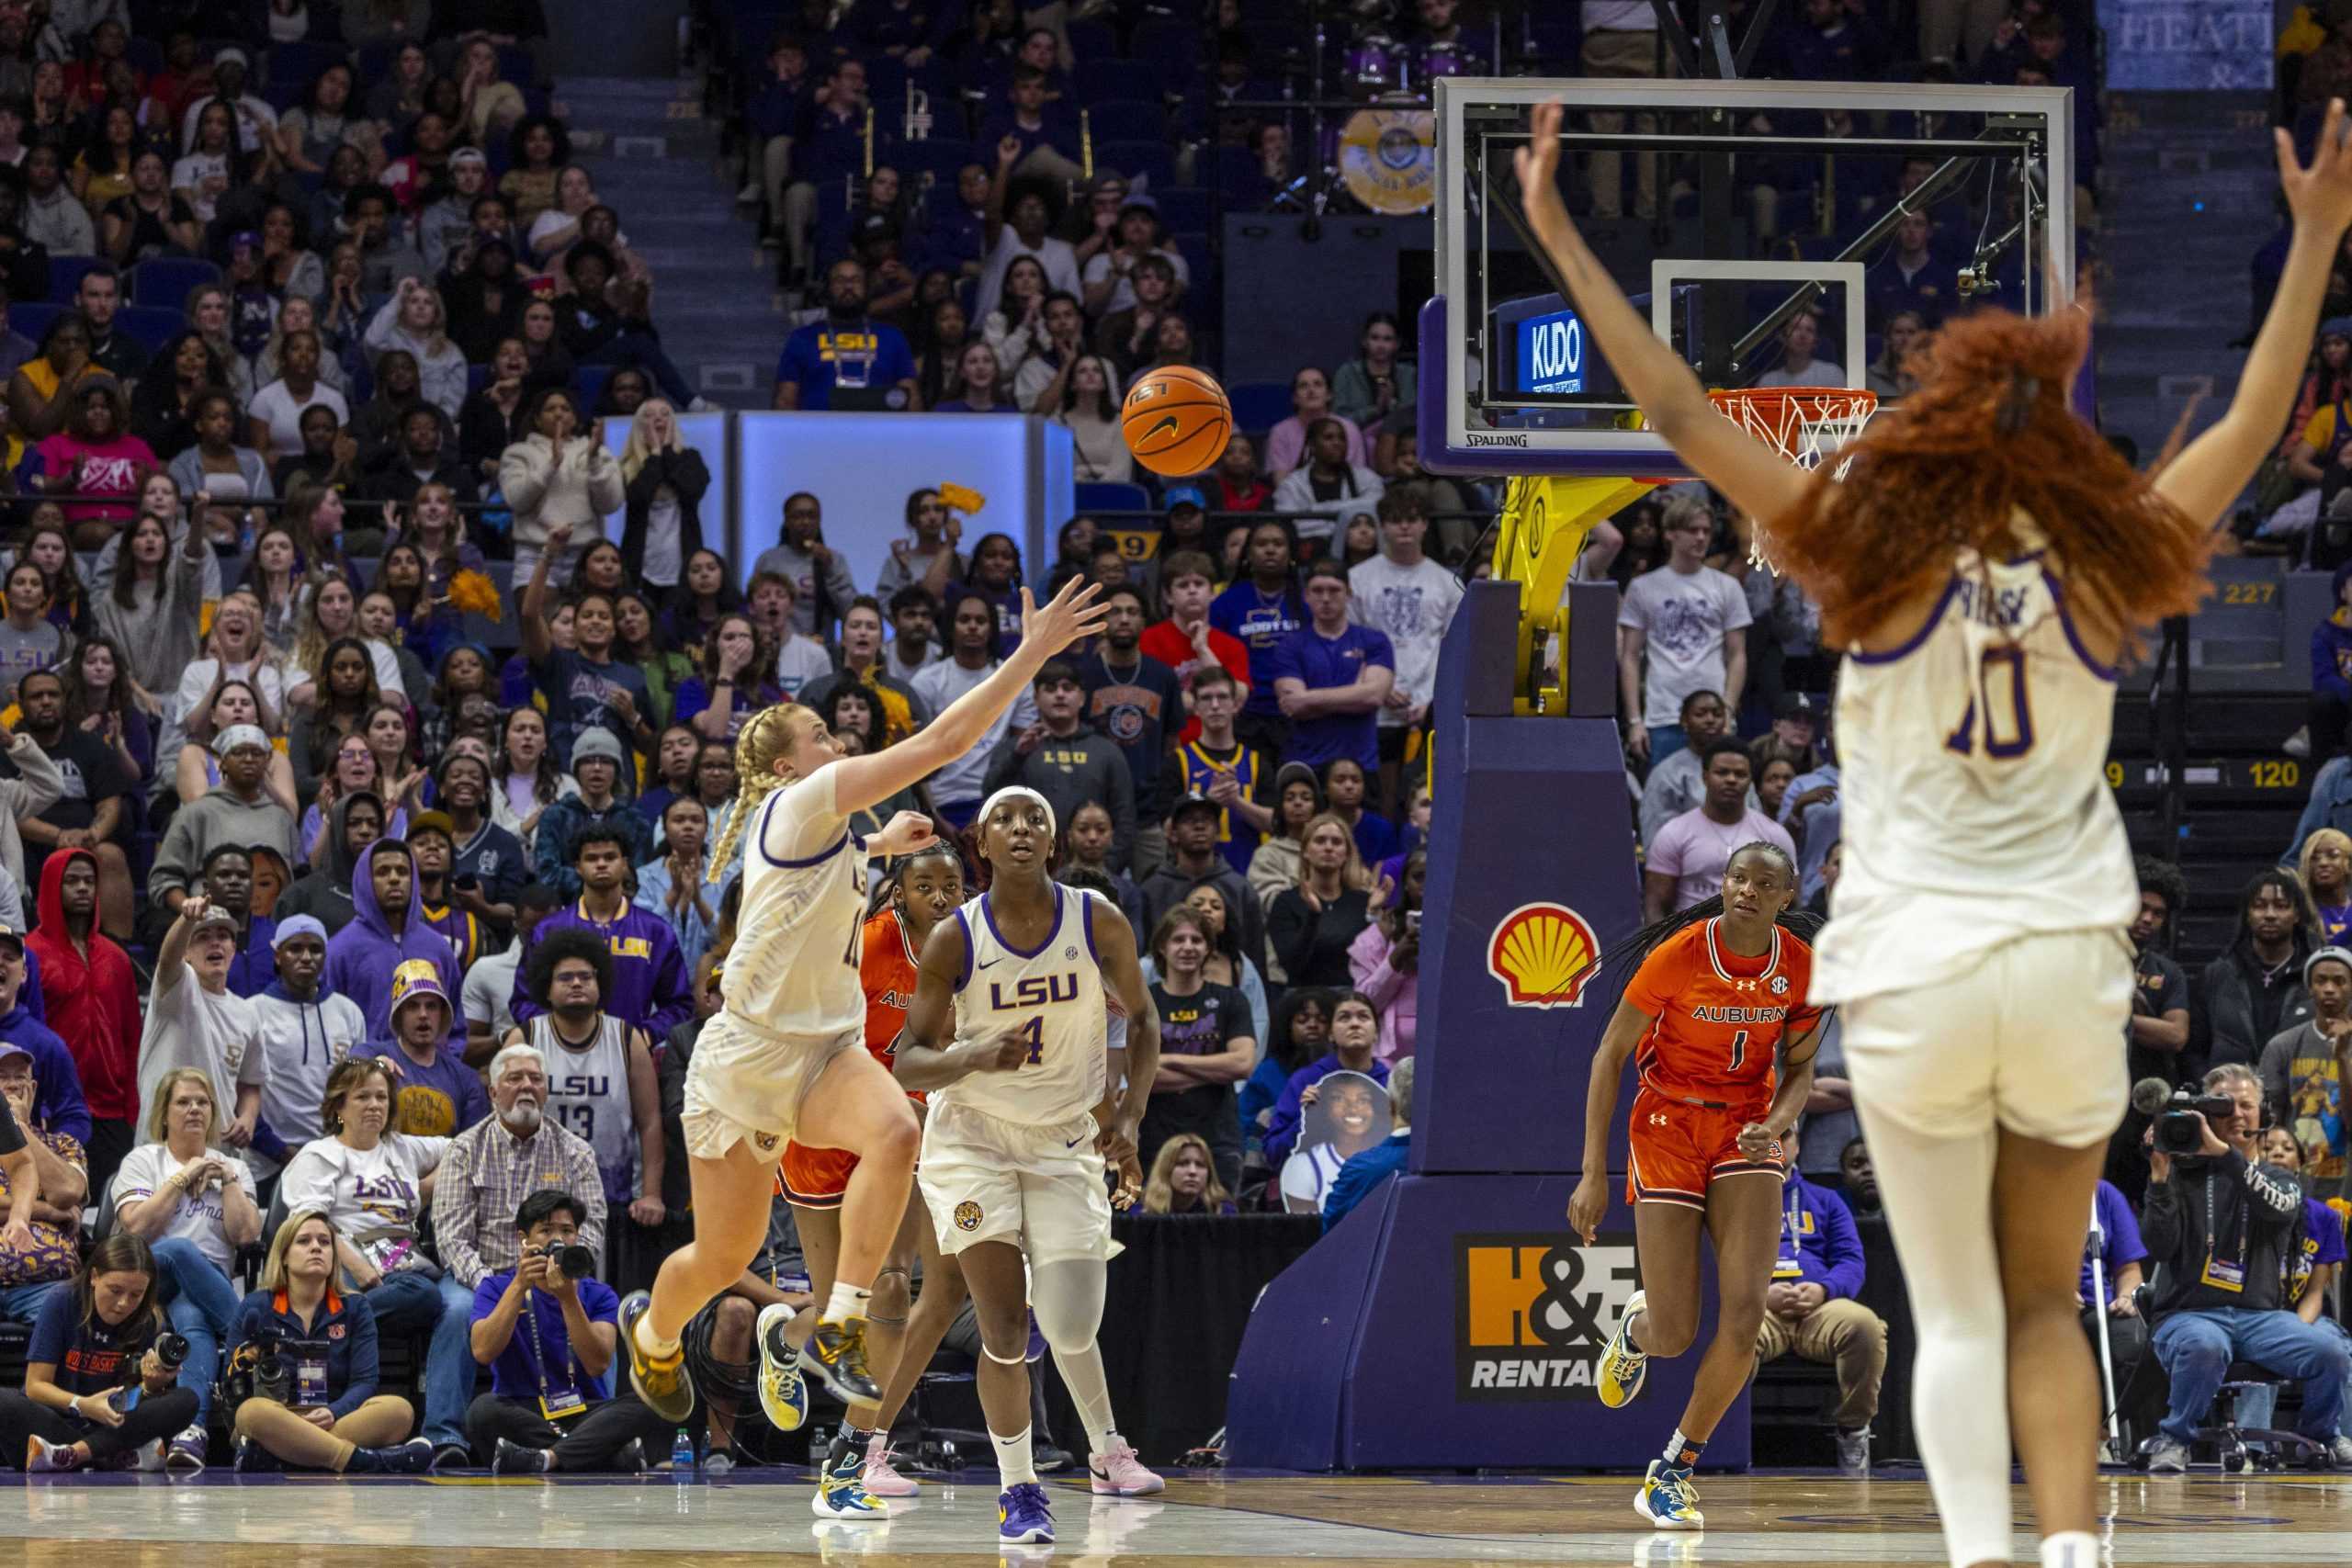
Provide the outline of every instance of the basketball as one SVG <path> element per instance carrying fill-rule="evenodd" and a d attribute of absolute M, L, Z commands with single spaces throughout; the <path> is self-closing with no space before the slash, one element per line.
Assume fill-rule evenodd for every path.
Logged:
<path fill-rule="evenodd" d="M 1204 371 L 1187 367 L 1170 367 L 1143 373 L 1125 396 L 1123 411 L 1123 435 L 1131 453 L 1145 468 L 1162 475 L 1181 477 L 1202 473 L 1216 462 L 1227 444 L 1233 423 L 1231 404 L 1218 380 Z"/>

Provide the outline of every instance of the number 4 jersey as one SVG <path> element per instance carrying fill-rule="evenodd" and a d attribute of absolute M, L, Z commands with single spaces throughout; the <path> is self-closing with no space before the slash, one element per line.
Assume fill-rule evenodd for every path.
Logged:
<path fill-rule="evenodd" d="M 2025 935 L 2128 926 L 2137 910 L 2136 881 L 2124 828 L 2104 774 L 2111 734 L 2116 672 L 2097 661 L 2069 615 L 2063 584 L 2039 552 L 1996 566 L 1963 551 L 1937 605 L 1913 639 L 1883 654 L 1849 653 L 1840 678 L 1835 728 L 1841 769 L 1843 863 L 1827 925 L 1820 934 L 1812 999 L 1839 1003 L 1961 976 L 1992 949 Z"/>
<path fill-rule="evenodd" d="M 987 894 L 970 900 L 953 916 L 965 931 L 967 958 L 956 989 L 956 1041 L 996 1043 L 1012 1034 L 1026 1042 L 1029 1049 L 1016 1068 L 976 1072 L 933 1094 L 933 1101 L 966 1107 L 1005 1121 L 1040 1126 L 1067 1123 L 1092 1110 L 1104 1096 L 1107 1007 L 1091 929 L 1091 893 L 1054 884 L 1055 919 L 1048 937 L 1032 951 L 1015 947 L 1001 934 Z"/>
<path fill-rule="evenodd" d="M 1666 939 L 1645 957 L 1623 992 L 1623 1000 L 1656 1020 L 1635 1046 L 1635 1068 L 1642 1088 L 1675 1102 L 1726 1111 L 1736 1122 L 1755 1121 L 1769 1108 L 1773 1091 L 1775 1055 L 1782 1038 L 1800 1036 L 1814 1026 L 1821 1010 L 1807 1002 L 1813 954 L 1804 942 L 1776 925 L 1770 952 L 1758 956 L 1738 956 L 1723 944 L 1720 917 L 1688 925 Z"/>

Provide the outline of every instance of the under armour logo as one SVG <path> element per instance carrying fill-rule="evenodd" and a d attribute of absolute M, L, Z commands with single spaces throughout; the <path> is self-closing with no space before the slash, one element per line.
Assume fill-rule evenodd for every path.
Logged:
<path fill-rule="evenodd" d="M 1668 1124 L 1668 1118 L 1664 1112 L 1653 1112 L 1649 1118 L 1650 1124 L 1654 1126 L 1665 1126 Z"/>

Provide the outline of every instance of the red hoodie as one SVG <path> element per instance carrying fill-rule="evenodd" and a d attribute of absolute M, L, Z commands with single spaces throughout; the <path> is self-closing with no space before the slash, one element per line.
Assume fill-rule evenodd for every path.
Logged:
<path fill-rule="evenodd" d="M 42 995 L 49 1027 L 67 1043 L 79 1073 L 91 1114 L 95 1119 L 134 1122 L 141 1108 L 137 1067 L 141 1028 L 135 977 L 125 950 L 92 927 L 86 960 L 70 939 L 62 905 L 62 874 L 75 858 L 96 863 L 86 849 L 52 852 L 44 863 L 37 904 L 38 926 L 24 940 L 39 958 Z"/>

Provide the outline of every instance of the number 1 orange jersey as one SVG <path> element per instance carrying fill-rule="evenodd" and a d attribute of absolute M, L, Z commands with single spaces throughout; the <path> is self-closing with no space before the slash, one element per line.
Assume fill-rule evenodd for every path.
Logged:
<path fill-rule="evenodd" d="M 919 955 L 914 953 L 898 912 L 887 908 L 865 922 L 862 931 L 861 983 L 865 1000 L 865 1039 L 868 1050 L 885 1067 L 894 1069 L 895 1043 L 902 1030 L 916 990 Z M 915 1091 L 910 1097 L 920 1100 L 924 1095 Z"/>
<path fill-rule="evenodd" d="M 1769 1108 L 1774 1089 L 1775 1052 L 1784 1037 L 1801 1036 L 1817 1021 L 1823 1010 L 1807 1004 L 1813 954 L 1805 942 L 1776 925 L 1769 953 L 1750 958 L 1732 953 L 1719 938 L 1720 917 L 1685 927 L 1650 952 L 1624 990 L 1623 1000 L 1656 1020 L 1636 1046 L 1635 1066 L 1642 1088 L 1684 1104 L 1720 1107 L 1743 1120 L 1755 1120 Z"/>

